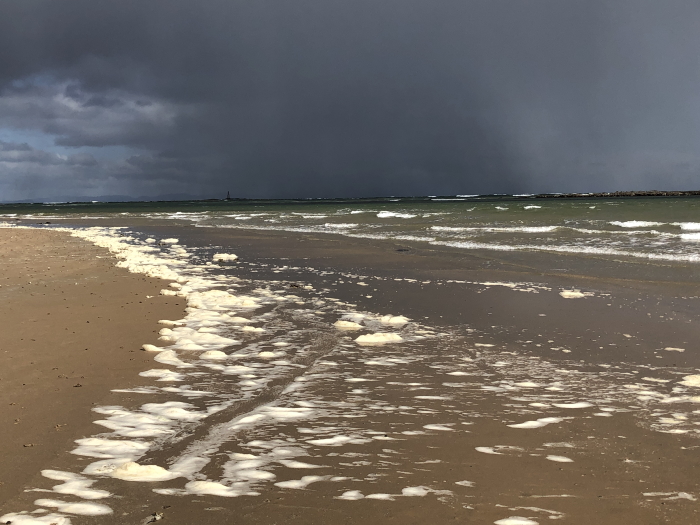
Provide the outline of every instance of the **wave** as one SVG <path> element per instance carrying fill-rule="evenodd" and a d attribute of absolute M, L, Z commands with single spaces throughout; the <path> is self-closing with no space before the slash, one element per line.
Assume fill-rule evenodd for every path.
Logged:
<path fill-rule="evenodd" d="M 413 218 L 417 216 L 414 214 L 385 211 L 381 211 L 375 215 L 379 218 Z"/>
<path fill-rule="evenodd" d="M 676 226 L 680 226 L 681 230 L 692 231 L 700 231 L 700 223 L 694 222 L 677 222 L 673 223 L 669 223 Z"/>
<path fill-rule="evenodd" d="M 420 242 L 425 242 L 432 245 L 466 249 L 498 251 L 530 251 L 564 253 L 584 255 L 618 256 L 660 261 L 700 263 L 700 253 L 675 253 L 645 252 L 600 246 L 578 245 L 510 244 L 495 243 L 472 241 L 458 241 L 443 239 L 427 236 L 383 234 L 373 233 L 349 232 L 342 229 L 331 231 L 317 227 L 295 227 L 291 226 L 271 227 L 255 226 L 223 225 L 217 227 L 263 230 L 273 230 L 303 233 L 337 233 L 348 237 L 381 240 L 396 240 Z M 700 232 L 697 237 L 689 240 L 700 240 Z M 201 227 L 208 227 L 208 225 L 197 225 Z"/>
<path fill-rule="evenodd" d="M 677 262 L 687 262 L 700 263 L 700 254 L 696 253 L 688 254 L 653 253 L 649 252 L 629 251 L 614 248 L 564 245 L 557 246 L 547 245 L 508 245 L 493 243 L 484 243 L 467 241 L 455 242 L 433 240 L 430 244 L 447 246 L 466 249 L 480 249 L 500 251 L 533 251 L 598 255 L 624 256 L 644 259 Z"/>
<path fill-rule="evenodd" d="M 437 231 L 446 231 L 457 232 L 472 231 L 495 232 L 510 232 L 533 233 L 545 233 L 554 231 L 561 226 L 554 226 L 520 227 L 458 227 L 436 226 L 432 226 L 431 229 Z"/>
<path fill-rule="evenodd" d="M 325 223 L 323 226 L 327 228 L 336 229 L 348 229 L 355 228 L 359 225 L 356 223 Z"/>
<path fill-rule="evenodd" d="M 611 221 L 609 224 L 625 228 L 635 228 L 656 227 L 665 225 L 667 223 L 660 222 L 640 221 L 634 220 L 629 221 Z"/>

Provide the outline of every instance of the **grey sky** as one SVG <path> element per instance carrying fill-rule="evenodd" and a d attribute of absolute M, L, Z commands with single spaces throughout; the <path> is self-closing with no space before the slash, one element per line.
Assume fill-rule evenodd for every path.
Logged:
<path fill-rule="evenodd" d="M 137 196 L 182 193 L 203 196 L 283 197 L 313 197 L 651 189 L 698 189 L 700 181 L 700 4 L 695 1 L 467 0 L 406 0 L 184 1 L 10 0 L 0 3 L 0 200 L 83 195 L 127 194 Z"/>

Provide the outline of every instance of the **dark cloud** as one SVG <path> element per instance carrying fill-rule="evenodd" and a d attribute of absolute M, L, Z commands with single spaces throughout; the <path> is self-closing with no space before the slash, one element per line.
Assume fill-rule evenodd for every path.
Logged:
<path fill-rule="evenodd" d="M 98 164 L 95 158 L 91 155 L 87 153 L 81 153 L 65 156 L 50 152 L 39 150 L 32 147 L 25 143 L 13 143 L 0 141 L 0 165 L 5 164 L 21 164 L 28 163 L 45 166 L 50 165 L 85 166 L 95 166 Z"/>
<path fill-rule="evenodd" d="M 409 0 L 183 1 L 11 0 L 0 4 L 0 128 L 37 132 L 53 137 L 55 145 L 78 155 L 0 149 L 0 154 L 38 159 L 24 162 L 57 166 L 81 168 L 45 176 L 34 170 L 48 191 L 57 191 L 56 179 L 89 180 L 90 191 L 135 194 L 177 192 L 220 194 L 228 189 L 239 196 L 352 196 L 547 191 L 577 191 L 695 187 L 699 173 L 700 107 L 697 101 L 700 3 L 687 1 L 617 0 L 574 2 L 555 0 L 447 0 L 439 2 Z M 125 148 L 121 159 L 97 162 L 84 148 Z M 2 167 L 0 181 L 18 180 L 22 173 Z"/>

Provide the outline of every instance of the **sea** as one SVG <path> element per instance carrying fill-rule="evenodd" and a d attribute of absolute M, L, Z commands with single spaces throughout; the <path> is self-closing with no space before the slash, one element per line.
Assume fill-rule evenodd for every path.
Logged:
<path fill-rule="evenodd" d="M 109 250 L 125 270 L 163 279 L 163 295 L 180 296 L 188 302 L 184 318 L 161 320 L 159 345 L 144 344 L 143 351 L 154 360 L 140 375 L 141 386 L 113 390 L 113 404 L 95 406 L 95 423 L 105 430 L 77 439 L 59 467 L 46 468 L 25 497 L 0 520 L 15 523 L 139 523 L 142 501 L 154 502 L 153 522 L 166 517 L 175 500 L 188 502 L 178 512 L 198 514 L 200 523 L 220 523 L 244 513 L 246 523 L 319 522 L 318 508 L 379 523 L 392 513 L 407 522 L 462 520 L 501 525 L 530 525 L 557 520 L 568 523 L 616 523 L 620 512 L 643 521 L 693 518 L 700 489 L 693 467 L 700 444 L 700 373 L 696 330 L 700 256 L 700 198 L 549 198 L 465 195 L 448 197 L 283 201 L 216 201 L 16 204 L 0 206 L 1 226 L 56 228 Z M 488 279 L 464 267 L 416 276 L 408 264 L 391 272 L 298 260 L 245 256 L 235 250 L 237 234 L 253 231 L 281 232 L 323 239 L 364 239 L 404 251 L 445 248 L 451 253 L 513 255 L 528 279 Z M 436 315 L 416 315 L 412 304 L 434 305 Z"/>
<path fill-rule="evenodd" d="M 10 221 L 14 219 L 46 221 L 54 220 L 71 221 L 77 225 L 100 219 L 122 220 L 126 223 L 151 219 L 199 227 L 325 233 L 362 238 L 396 240 L 455 247 L 467 250 L 580 253 L 668 261 L 700 262 L 700 197 L 554 198 L 536 198 L 532 196 L 470 196 L 338 200 L 272 200 L 188 201 L 166 202 L 8 204 L 0 206 L 0 220 Z"/>

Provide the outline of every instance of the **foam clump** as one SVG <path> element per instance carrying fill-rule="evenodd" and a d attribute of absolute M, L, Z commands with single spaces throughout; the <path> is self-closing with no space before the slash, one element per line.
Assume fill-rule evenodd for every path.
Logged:
<path fill-rule="evenodd" d="M 181 360 L 177 355 L 174 350 L 164 350 L 155 356 L 154 360 L 163 364 L 168 364 L 174 366 L 178 368 L 192 368 L 192 365 Z"/>
<path fill-rule="evenodd" d="M 532 429 L 539 428 L 543 427 L 549 424 L 562 422 L 564 418 L 552 417 L 545 418 L 541 418 L 533 421 L 527 421 L 523 423 L 506 425 L 511 428 L 528 429 Z"/>
<path fill-rule="evenodd" d="M 304 476 L 298 480 L 293 480 L 278 482 L 274 484 L 280 488 L 297 489 L 305 489 L 309 484 L 328 479 L 328 477 L 326 476 L 308 475 L 310 476 Z"/>
<path fill-rule="evenodd" d="M 683 381 L 679 383 L 686 386 L 695 387 L 700 387 L 700 375 L 689 375 L 683 377 Z"/>
<path fill-rule="evenodd" d="M 525 517 L 515 516 L 511 516 L 511 517 L 498 520 L 493 523 L 496 525 L 538 525 L 538 522 Z"/>
<path fill-rule="evenodd" d="M 362 335 L 354 340 L 359 344 L 376 344 L 395 343 L 402 342 L 403 338 L 399 335 L 394 333 L 376 333 L 374 334 L 368 334 Z"/>
<path fill-rule="evenodd" d="M 64 482 L 64 484 L 52 486 L 52 490 L 57 493 L 62 494 L 71 494 L 87 500 L 103 499 L 112 495 L 109 491 L 94 489 L 90 488 L 96 481 L 84 477 L 74 473 L 47 469 L 40 472 L 43 476 L 50 479 Z"/>
<path fill-rule="evenodd" d="M 135 457 L 144 454 L 148 449 L 151 443 L 137 441 L 117 440 L 98 438 L 93 437 L 74 440 L 78 446 L 71 453 L 76 455 L 108 459 L 116 459 L 126 457 Z"/>
<path fill-rule="evenodd" d="M 112 477 L 123 480 L 128 481 L 153 482 L 158 481 L 164 481 L 172 479 L 179 476 L 159 466 L 155 465 L 140 465 L 135 462 L 127 462 L 115 469 L 112 473 Z"/>
<path fill-rule="evenodd" d="M 142 409 L 147 412 L 170 419 L 188 421 L 195 421 L 206 417 L 206 414 L 194 412 L 187 410 L 195 407 L 188 403 L 172 401 L 168 402 L 160 403 L 148 403 L 143 405 Z"/>
<path fill-rule="evenodd" d="M 221 336 L 213 333 L 211 328 L 204 327 L 197 330 L 187 327 L 177 327 L 173 329 L 164 328 L 159 331 L 160 336 L 160 340 L 174 343 L 176 348 L 182 350 L 215 350 L 226 346 L 238 344 L 237 340 Z"/>
<path fill-rule="evenodd" d="M 216 262 L 220 261 L 223 262 L 230 261 L 234 261 L 238 259 L 238 255 L 233 254 L 218 253 L 213 256 L 213 261 Z"/>
<path fill-rule="evenodd" d="M 573 462 L 573 460 L 569 458 L 562 456 L 553 455 L 549 455 L 545 458 L 551 461 L 564 463 Z"/>
<path fill-rule="evenodd" d="M 446 425 L 440 424 L 427 424 L 422 427 L 428 430 L 449 431 L 453 431 L 453 429 Z"/>
<path fill-rule="evenodd" d="M 380 322 L 385 325 L 403 325 L 409 322 L 409 319 L 404 316 L 398 315 L 400 316 L 386 315 L 380 318 Z"/>
<path fill-rule="evenodd" d="M 564 403 L 553 403 L 553 406 L 560 408 L 575 409 L 584 408 L 588 408 L 594 406 L 591 403 L 583 401 L 584 402 Z"/>
<path fill-rule="evenodd" d="M 208 309 L 216 309 L 216 307 L 230 307 L 257 308 L 260 304 L 256 298 L 244 296 L 236 296 L 222 290 L 210 290 L 203 292 L 192 292 L 187 298 L 189 306 L 193 308 Z"/>
<path fill-rule="evenodd" d="M 10 523 L 14 525 L 71 525 L 71 521 L 68 517 L 58 514 L 51 513 L 41 516 L 22 514 L 24 513 L 11 513 L 0 516 L 0 522 L 5 523 Z"/>
<path fill-rule="evenodd" d="M 184 326 L 185 322 L 183 321 L 162 320 L 159 320 L 158 323 L 165 326 L 170 327 Z"/>
<path fill-rule="evenodd" d="M 140 372 L 139 375 L 143 377 L 155 377 L 159 381 L 182 381 L 185 377 L 181 374 L 168 369 L 152 369 L 146 371 Z"/>
<path fill-rule="evenodd" d="M 563 290 L 559 292 L 559 295 L 564 298 L 567 299 L 583 298 L 586 297 L 593 296 L 594 294 L 590 292 L 583 292 L 578 289 L 572 289 L 570 290 Z"/>
<path fill-rule="evenodd" d="M 360 491 L 356 490 L 345 491 L 341 496 L 336 496 L 335 499 L 339 499 L 349 501 L 356 501 L 362 499 L 365 497 Z"/>
<path fill-rule="evenodd" d="M 340 330 L 355 330 L 362 329 L 362 325 L 352 321 L 338 320 L 332 325 L 336 328 Z"/>
<path fill-rule="evenodd" d="M 248 493 L 233 487 L 229 487 L 217 482 L 207 481 L 191 481 L 184 486 L 189 494 L 204 495 L 211 495 L 225 497 L 235 497 L 246 494 Z"/>
<path fill-rule="evenodd" d="M 75 503 L 65 502 L 61 500 L 45 499 L 41 499 L 34 501 L 35 505 L 55 508 L 60 512 L 88 516 L 94 516 L 112 514 L 113 510 L 105 505 L 85 502 Z"/>
<path fill-rule="evenodd" d="M 265 332 L 265 329 L 258 327 L 249 326 L 245 326 L 241 328 L 241 331 L 248 332 L 253 332 L 258 333 Z"/>
<path fill-rule="evenodd" d="M 166 244 L 177 244 L 179 241 L 179 239 L 175 238 L 166 238 L 161 241 L 161 243 Z"/>
<path fill-rule="evenodd" d="M 228 357 L 226 353 L 216 350 L 209 350 L 211 351 L 206 351 L 199 355 L 199 359 L 205 359 L 216 360 L 225 359 Z"/>

